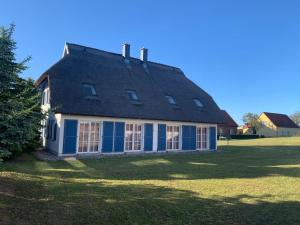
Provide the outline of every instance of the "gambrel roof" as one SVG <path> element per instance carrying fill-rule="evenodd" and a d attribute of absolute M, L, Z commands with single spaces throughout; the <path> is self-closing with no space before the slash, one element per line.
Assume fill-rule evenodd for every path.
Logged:
<path fill-rule="evenodd" d="M 48 79 L 50 90 L 50 99 L 51 107 L 56 113 L 111 117 L 178 121 L 212 123 L 222 123 L 223 119 L 222 112 L 214 101 L 212 97 L 185 76 L 183 72 L 178 68 L 148 61 L 144 63 L 139 59 L 131 57 L 126 61 L 122 55 L 74 44 L 66 43 L 64 54 L 61 60 L 60 60 L 43 74 L 37 81 L 38 86 L 43 80 Z M 96 96 L 86 96 L 84 91 L 83 84 L 89 84 L 95 87 Z M 131 101 L 128 97 L 127 90 L 134 90 L 140 101 Z M 171 96 L 176 100 L 176 104 L 172 105 L 167 101 L 166 96 Z M 203 107 L 196 106 L 194 99 L 198 99 L 203 105 Z"/>

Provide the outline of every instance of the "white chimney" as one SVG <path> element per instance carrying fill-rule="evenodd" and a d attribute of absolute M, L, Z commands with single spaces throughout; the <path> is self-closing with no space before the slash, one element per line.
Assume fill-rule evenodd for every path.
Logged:
<path fill-rule="evenodd" d="M 130 57 L 130 44 L 125 43 L 124 45 L 123 43 L 122 52 L 122 56 L 127 59 Z"/>
<path fill-rule="evenodd" d="M 140 60 L 144 62 L 145 64 L 148 60 L 148 49 L 144 48 L 142 48 L 140 52 Z"/>

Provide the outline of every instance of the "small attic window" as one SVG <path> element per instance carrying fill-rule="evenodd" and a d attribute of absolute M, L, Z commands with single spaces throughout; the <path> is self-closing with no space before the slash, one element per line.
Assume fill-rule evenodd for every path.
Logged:
<path fill-rule="evenodd" d="M 127 90 L 127 92 L 128 96 L 131 101 L 139 101 L 139 97 L 137 95 L 135 91 L 131 90 Z"/>
<path fill-rule="evenodd" d="M 203 108 L 204 107 L 203 103 L 198 99 L 197 98 L 193 99 L 194 102 L 197 107 Z"/>
<path fill-rule="evenodd" d="M 84 83 L 83 86 L 84 90 L 84 94 L 87 96 L 96 96 L 97 94 L 95 88 L 95 86 L 91 84 L 88 84 Z"/>
<path fill-rule="evenodd" d="M 173 96 L 167 95 L 165 96 L 169 103 L 169 104 L 176 105 L 176 102 Z"/>

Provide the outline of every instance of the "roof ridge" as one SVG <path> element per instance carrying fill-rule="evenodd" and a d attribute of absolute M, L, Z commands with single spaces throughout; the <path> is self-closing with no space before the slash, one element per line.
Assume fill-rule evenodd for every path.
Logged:
<path fill-rule="evenodd" d="M 104 53 L 113 55 L 123 57 L 122 54 L 108 51 L 100 49 L 87 46 L 73 43 L 68 42 L 64 43 L 68 46 L 68 45 L 72 45 L 83 48 L 87 48 L 92 50 L 94 51 L 98 51 Z M 177 70 L 181 71 L 182 70 L 178 67 L 165 64 L 151 61 L 146 61 L 149 63 L 164 67 L 166 67 Z M 136 60 L 138 61 L 142 61 L 138 58 L 130 56 L 130 59 Z M 94 54 L 93 52 L 89 52 L 89 53 Z"/>

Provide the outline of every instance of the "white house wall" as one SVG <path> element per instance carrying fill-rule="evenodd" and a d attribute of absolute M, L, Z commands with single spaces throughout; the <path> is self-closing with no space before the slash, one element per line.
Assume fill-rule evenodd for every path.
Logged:
<path fill-rule="evenodd" d="M 105 121 L 115 122 L 134 123 L 140 123 L 142 124 L 149 123 L 153 124 L 153 152 L 157 152 L 158 144 L 158 124 L 175 125 L 181 126 L 184 125 L 192 125 L 198 127 L 215 127 L 217 132 L 217 125 L 215 124 L 185 122 L 173 121 L 164 121 L 152 120 L 132 119 L 114 118 L 106 117 L 84 116 L 78 115 L 74 115 L 56 114 L 57 126 L 58 131 L 57 132 L 57 143 L 51 143 L 48 145 L 52 152 L 57 152 L 54 148 L 58 149 L 58 156 L 64 156 L 67 154 L 63 154 L 64 127 L 64 120 L 78 120 L 77 131 L 77 141 L 76 143 L 78 151 L 78 141 L 79 121 L 88 121 L 92 122 L 99 121 L 100 123 L 100 141 L 99 145 L 100 151 L 96 153 L 79 153 L 82 154 L 97 154 L 101 153 L 102 140 L 101 135 L 102 135 L 103 123 Z M 207 140 L 208 148 L 209 150 L 209 142 L 210 138 L 209 130 L 207 134 L 208 135 Z M 118 153 L 104 153 L 107 154 L 124 154 L 125 151 Z M 182 137 L 180 133 L 180 151 L 181 149 L 181 141 Z M 142 132 L 142 145 L 144 142 L 144 137 Z M 171 151 L 176 151 L 175 149 Z M 182 132 L 182 129 L 179 130 Z M 142 131 L 143 133 L 143 128 Z M 125 149 L 125 144 L 124 147 Z"/>

